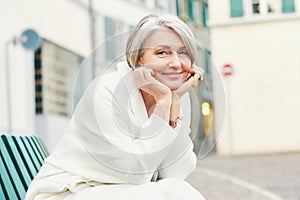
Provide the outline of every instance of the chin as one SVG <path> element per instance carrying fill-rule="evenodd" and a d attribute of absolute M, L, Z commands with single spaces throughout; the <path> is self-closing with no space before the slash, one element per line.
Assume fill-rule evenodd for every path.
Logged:
<path fill-rule="evenodd" d="M 168 87 L 172 90 L 175 90 L 179 88 L 184 82 L 184 80 L 180 80 L 172 81 L 166 80 L 168 81 L 159 81 Z"/>
<path fill-rule="evenodd" d="M 167 85 L 171 90 L 175 90 L 178 89 L 181 85 L 182 84 L 176 85 L 172 84 L 174 85 Z"/>

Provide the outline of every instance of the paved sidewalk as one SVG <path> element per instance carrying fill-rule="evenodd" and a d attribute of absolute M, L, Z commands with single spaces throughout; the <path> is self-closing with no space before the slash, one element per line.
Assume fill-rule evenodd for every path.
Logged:
<path fill-rule="evenodd" d="M 213 154 L 201 160 L 198 160 L 198 166 L 194 173 L 189 176 L 187 180 L 206 197 L 207 200 L 300 200 L 300 153 L 291 153 L 287 154 L 275 154 L 267 155 L 243 156 L 221 157 Z"/>

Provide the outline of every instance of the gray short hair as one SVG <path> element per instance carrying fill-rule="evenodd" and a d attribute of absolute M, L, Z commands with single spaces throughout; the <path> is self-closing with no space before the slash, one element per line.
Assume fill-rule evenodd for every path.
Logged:
<path fill-rule="evenodd" d="M 158 15 L 156 14 L 150 14 L 141 19 L 135 28 L 131 33 L 127 42 L 126 49 L 126 59 L 129 66 L 134 69 L 137 66 L 139 58 L 143 55 L 144 49 L 144 45 L 147 38 L 153 31 L 164 28 L 168 28 L 172 30 L 179 35 L 183 42 L 191 58 L 192 64 L 196 61 L 196 53 L 197 51 L 195 39 L 193 34 L 186 24 L 177 17 L 177 16 L 169 14 Z"/>

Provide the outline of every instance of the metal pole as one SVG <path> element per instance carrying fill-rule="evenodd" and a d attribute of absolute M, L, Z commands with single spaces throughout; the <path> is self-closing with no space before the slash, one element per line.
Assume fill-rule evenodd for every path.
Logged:
<path fill-rule="evenodd" d="M 90 32 L 91 50 L 93 51 L 96 45 L 96 36 L 95 13 L 94 7 L 93 0 L 89 0 L 89 14 L 90 20 L 89 18 L 90 24 Z M 94 78 L 96 74 L 96 58 L 96 54 L 94 53 L 91 54 L 92 64 L 92 78 Z"/>
<path fill-rule="evenodd" d="M 5 58 L 6 76 L 6 84 L 7 102 L 7 132 L 8 134 L 12 134 L 12 122 L 11 105 L 11 98 L 10 75 L 10 70 L 9 53 L 9 45 L 13 42 L 10 40 L 5 43 Z"/>
<path fill-rule="evenodd" d="M 226 80 L 227 86 L 227 94 L 228 92 L 227 99 L 227 114 L 228 130 L 228 137 L 229 149 L 229 153 L 231 156 L 234 152 L 234 138 L 232 124 L 232 115 L 231 98 L 231 92 L 230 77 L 227 77 L 227 82 Z"/>

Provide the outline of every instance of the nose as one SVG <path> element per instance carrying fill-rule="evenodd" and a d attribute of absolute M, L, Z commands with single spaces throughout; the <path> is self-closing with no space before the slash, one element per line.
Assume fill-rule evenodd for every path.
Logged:
<path fill-rule="evenodd" d="M 181 67 L 181 62 L 179 57 L 177 53 L 173 53 L 169 61 L 168 66 L 172 68 L 177 69 Z"/>

